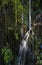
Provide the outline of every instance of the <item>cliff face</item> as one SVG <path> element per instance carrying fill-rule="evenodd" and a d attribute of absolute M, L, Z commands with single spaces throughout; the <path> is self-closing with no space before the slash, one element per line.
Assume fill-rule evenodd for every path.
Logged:
<path fill-rule="evenodd" d="M 32 25 L 36 34 L 38 35 L 42 35 L 42 13 L 40 13 L 36 15 L 32 20 Z"/>
<path fill-rule="evenodd" d="M 33 19 L 32 18 L 32 23 L 34 27 L 38 26 L 42 26 L 42 13 L 38 13 L 40 14 L 35 15 Z"/>

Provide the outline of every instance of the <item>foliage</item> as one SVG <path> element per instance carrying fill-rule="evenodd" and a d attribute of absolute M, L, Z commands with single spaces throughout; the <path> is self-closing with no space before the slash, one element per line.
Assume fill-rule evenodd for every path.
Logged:
<path fill-rule="evenodd" d="M 10 49 L 8 45 L 4 46 L 2 49 L 2 53 L 4 58 L 4 62 L 7 63 L 12 60 L 14 59 L 14 55 L 12 49 Z"/>
<path fill-rule="evenodd" d="M 28 24 L 28 20 L 29 20 L 29 0 L 0 0 L 0 35 L 3 35 L 1 36 L 1 44 L 0 45 L 1 47 L 8 42 L 8 43 L 12 47 L 10 48 L 9 46 L 5 46 L 2 48 L 2 53 L 4 57 L 4 60 L 7 64 L 9 61 L 13 59 L 13 51 L 10 49 L 13 48 L 13 50 L 16 52 L 14 54 L 15 54 L 15 57 L 17 55 L 18 52 L 19 45 L 22 39 L 22 37 L 21 37 L 21 28 L 22 28 L 22 26 L 24 26 L 24 32 L 26 32 L 28 28 L 28 26 L 29 24 Z M 35 36 L 30 35 L 30 39 L 29 39 L 30 44 L 34 45 L 35 46 L 35 51 L 34 52 L 37 57 L 37 58 L 40 58 L 40 55 L 39 55 L 39 46 L 42 43 L 42 31 L 40 30 L 41 29 L 40 26 L 38 28 L 37 27 L 35 28 L 35 27 L 33 27 L 35 29 L 33 30 L 35 34 Z M 41 2 L 42 0 L 31 0 L 32 4 L 31 4 L 31 14 L 32 14 L 32 19 L 36 18 L 37 13 L 42 12 L 42 2 Z M 41 63 L 40 59 L 39 59 L 39 61 L 37 61 L 38 64 Z M 23 21 L 22 21 L 22 14 L 23 14 Z M 31 22 L 34 22 L 35 20 Z M 34 48 L 33 49 L 34 50 Z M 37 22 L 38 22 L 38 21 Z M 41 27 L 42 27 L 42 26 Z M 41 32 L 41 33 L 40 32 Z M 24 33 L 25 34 L 25 33 Z M 39 33 L 40 33 L 40 34 Z M 2 44 L 2 45 L 1 45 Z"/>

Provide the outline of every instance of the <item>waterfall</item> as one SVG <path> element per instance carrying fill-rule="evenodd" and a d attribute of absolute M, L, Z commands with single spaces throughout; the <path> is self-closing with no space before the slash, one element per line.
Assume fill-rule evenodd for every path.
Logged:
<path fill-rule="evenodd" d="M 29 32 L 28 30 L 24 37 L 20 45 L 19 52 L 19 54 L 18 59 L 19 57 L 18 61 L 18 65 L 24 65 L 25 61 L 25 55 L 26 53 L 28 48 L 28 44 L 27 44 L 30 33 L 30 29 Z"/>
<path fill-rule="evenodd" d="M 29 0 L 29 30 L 31 27 L 31 0 Z"/>
<path fill-rule="evenodd" d="M 25 65 L 25 56 L 28 49 L 28 39 L 30 34 L 31 28 L 31 0 L 29 0 L 29 31 L 27 31 L 23 39 L 22 38 L 22 42 L 20 44 L 18 57 L 18 65 Z M 22 15 L 22 24 L 23 22 L 23 13 Z M 23 3 L 23 0 L 22 1 Z M 22 33 L 23 33 L 23 32 L 22 31 Z"/>
<path fill-rule="evenodd" d="M 24 40 L 23 39 L 20 45 L 19 54 L 19 56 L 18 65 L 24 65 L 25 59 L 26 47 L 26 41 Z M 24 43 L 24 44 L 23 45 L 23 43 Z"/>
<path fill-rule="evenodd" d="M 22 14 L 22 24 L 21 29 L 21 33 L 22 39 L 24 35 L 23 36 L 24 33 L 23 26 L 24 24 L 23 23 L 24 19 L 23 21 L 24 16 L 23 18 L 23 11 Z"/>

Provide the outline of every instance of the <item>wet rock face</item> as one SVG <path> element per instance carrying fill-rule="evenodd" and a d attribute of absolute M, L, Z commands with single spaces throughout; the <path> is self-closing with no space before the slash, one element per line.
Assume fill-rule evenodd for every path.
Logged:
<path fill-rule="evenodd" d="M 41 23 L 42 23 L 42 13 L 41 13 L 36 16 L 36 20 Z"/>
<path fill-rule="evenodd" d="M 0 50 L 0 58 L 1 60 L 0 60 L 0 63 L 1 65 L 4 65 L 4 59 L 3 59 L 3 56 Z M 0 49 L 1 50 L 1 49 Z"/>
<path fill-rule="evenodd" d="M 28 50 L 25 57 L 25 65 L 29 65 L 30 59 L 30 55 Z"/>
<path fill-rule="evenodd" d="M 25 65 L 35 65 L 35 64 L 37 60 L 37 59 L 34 53 L 28 50 L 25 57 Z"/>
<path fill-rule="evenodd" d="M 42 12 L 40 13 L 39 13 L 35 15 L 34 14 L 35 17 L 31 20 L 33 21 L 32 25 L 35 27 L 36 26 L 42 26 Z"/>

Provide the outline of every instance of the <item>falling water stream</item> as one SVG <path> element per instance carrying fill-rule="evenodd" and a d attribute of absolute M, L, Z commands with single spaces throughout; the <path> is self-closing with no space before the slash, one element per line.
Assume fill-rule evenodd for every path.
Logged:
<path fill-rule="evenodd" d="M 18 59 L 19 57 L 18 61 L 18 65 L 24 65 L 25 61 L 25 55 L 28 49 L 28 44 L 27 44 L 30 33 L 30 29 L 29 32 L 28 30 L 24 37 L 20 45 L 19 51 L 19 55 Z"/>
<path fill-rule="evenodd" d="M 24 38 L 22 39 L 22 42 L 20 43 L 20 47 L 19 47 L 19 54 L 18 54 L 18 65 L 25 65 L 25 56 L 28 48 L 28 39 L 30 34 L 30 31 L 31 31 L 31 0 L 29 0 L 29 31 L 26 32 L 25 36 L 24 36 Z M 22 21 L 23 21 L 23 16 L 22 16 Z M 23 0 L 22 0 L 23 1 Z M 23 14 L 22 15 L 23 15 Z"/>

